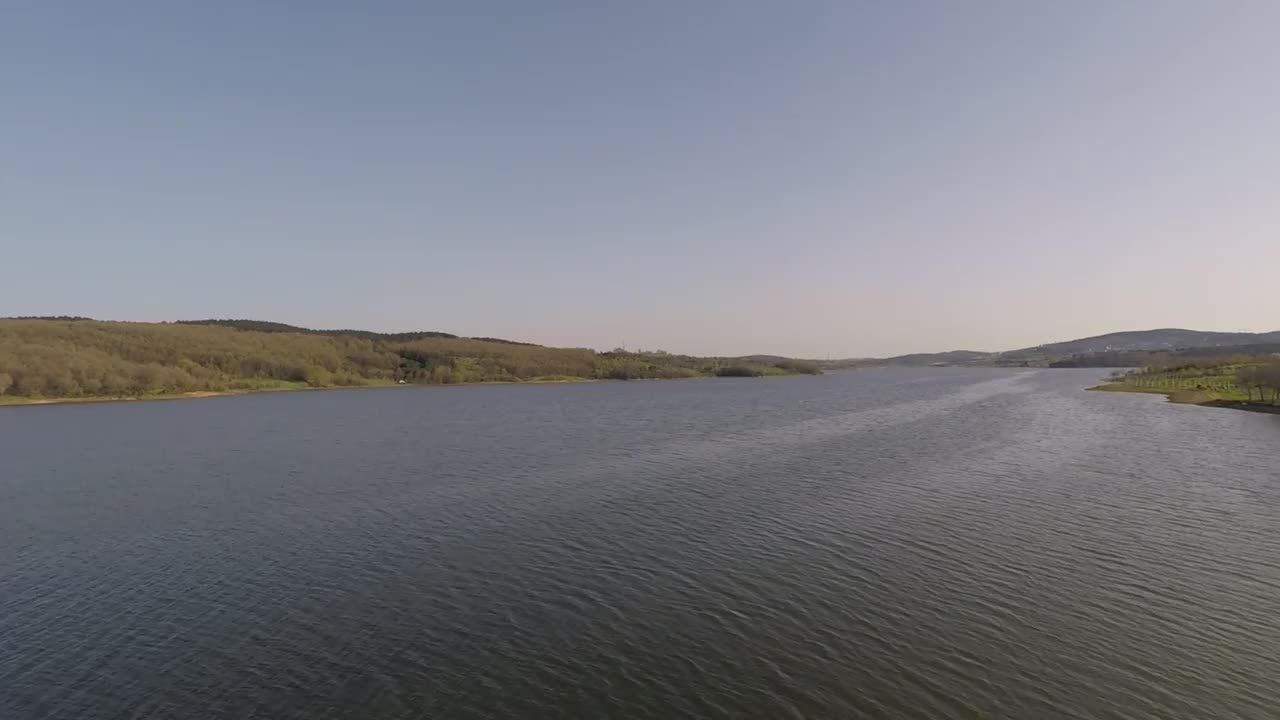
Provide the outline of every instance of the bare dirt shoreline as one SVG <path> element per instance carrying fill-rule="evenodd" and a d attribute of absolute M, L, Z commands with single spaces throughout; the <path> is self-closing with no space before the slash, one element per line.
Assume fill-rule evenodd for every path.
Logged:
<path fill-rule="evenodd" d="M 1130 387 L 1117 383 L 1109 383 L 1087 389 L 1090 391 L 1123 392 L 1164 395 L 1169 403 L 1186 404 L 1206 407 L 1230 409 L 1269 414 L 1280 414 L 1280 405 L 1214 398 L 1208 393 L 1193 390 L 1171 391 L 1149 388 Z"/>

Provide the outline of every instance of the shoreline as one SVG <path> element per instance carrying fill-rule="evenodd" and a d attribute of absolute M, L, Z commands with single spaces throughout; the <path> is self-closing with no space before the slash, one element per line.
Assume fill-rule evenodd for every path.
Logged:
<path fill-rule="evenodd" d="M 383 389 L 434 388 L 522 385 L 577 384 L 604 382 L 633 382 L 629 381 L 617 381 L 595 378 L 549 377 L 525 380 L 491 381 L 439 384 L 408 384 L 382 383 L 362 385 L 323 387 L 273 387 L 216 391 L 197 391 L 135 396 L 96 396 L 36 398 L 12 396 L 0 396 L 0 408 L 111 403 L 170 401 L 187 400 L 275 393 Z M 668 378 L 644 378 L 648 380 L 664 380 Z M 676 379 L 700 379 L 696 378 L 669 378 Z"/>
<path fill-rule="evenodd" d="M 673 378 L 639 378 L 628 380 L 601 378 L 553 377 L 522 380 L 487 381 L 441 384 L 408 384 L 382 383 L 363 385 L 320 387 L 272 387 L 218 391 L 197 391 L 136 396 L 98 396 L 35 398 L 12 396 L 0 396 L 0 408 L 60 405 L 169 401 L 187 400 L 275 393 L 383 389 L 428 388 L 453 388 L 487 386 L 578 384 L 609 382 L 626 382 L 734 379 L 711 376 L 693 376 Z M 799 377 L 813 377 L 802 373 L 789 373 L 774 375 L 763 375 L 753 379 Z"/>
<path fill-rule="evenodd" d="M 325 390 L 364 389 L 379 387 L 396 387 L 389 385 L 368 385 L 364 386 L 318 388 L 297 388 L 289 387 L 242 390 L 210 391 L 197 391 L 134 396 L 96 396 L 37 398 L 19 397 L 10 397 L 0 398 L 0 408 L 57 405 L 111 403 L 165 401 L 200 399 L 244 395 L 286 392 Z"/>
<path fill-rule="evenodd" d="M 1130 387 L 1119 383 L 1104 383 L 1104 384 L 1088 388 L 1087 391 L 1136 393 L 1141 394 L 1157 394 L 1165 396 L 1167 402 L 1174 404 L 1181 404 L 1212 408 L 1228 409 L 1267 414 L 1280 414 L 1280 405 L 1239 400 L 1229 400 L 1216 397 L 1207 391 L 1187 390 L 1166 390 L 1155 388 Z"/>
<path fill-rule="evenodd" d="M 662 382 L 684 380 L 723 380 L 740 378 L 707 375 L 663 378 L 637 378 L 626 380 L 607 378 L 583 378 L 567 376 L 552 376 L 522 380 L 505 380 L 436 384 L 395 383 L 385 382 L 361 385 L 318 387 L 302 386 L 283 386 L 215 391 L 196 391 L 134 396 L 104 396 L 48 397 L 34 398 L 22 396 L 0 396 L 0 408 L 60 405 L 168 401 L 199 399 L 275 393 L 383 389 L 428 388 L 451 388 L 492 386 L 567 384 L 581 384 L 611 382 Z M 745 379 L 756 379 L 802 377 L 814 377 L 804 373 L 784 373 L 773 375 L 763 375 Z"/>

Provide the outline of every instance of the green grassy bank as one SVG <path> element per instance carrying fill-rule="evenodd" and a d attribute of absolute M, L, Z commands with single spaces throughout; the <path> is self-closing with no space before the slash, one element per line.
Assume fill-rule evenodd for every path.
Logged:
<path fill-rule="evenodd" d="M 1156 367 L 1114 374 L 1108 383 L 1090 389 L 1095 391 L 1163 394 L 1170 402 L 1269 413 L 1280 413 L 1280 362 L 1259 362 L 1246 364 L 1214 365 L 1210 363 L 1170 368 Z"/>

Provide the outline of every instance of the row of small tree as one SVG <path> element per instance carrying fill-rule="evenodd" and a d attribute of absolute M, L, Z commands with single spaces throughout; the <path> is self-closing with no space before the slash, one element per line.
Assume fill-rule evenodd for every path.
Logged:
<path fill-rule="evenodd" d="M 1259 402 L 1265 402 L 1269 399 L 1273 404 L 1280 403 L 1280 361 L 1263 364 L 1245 365 L 1238 369 L 1235 380 L 1238 387 L 1246 391 L 1249 401 L 1253 401 L 1253 396 L 1256 389 Z"/>

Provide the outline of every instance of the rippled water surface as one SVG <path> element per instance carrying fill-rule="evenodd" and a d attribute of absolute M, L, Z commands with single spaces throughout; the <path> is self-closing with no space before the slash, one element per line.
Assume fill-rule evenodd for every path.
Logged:
<path fill-rule="evenodd" d="M 1082 392 L 1101 374 L 1093 371 L 873 370 L 806 378 L 405 389 L 267 395 L 182 402 L 0 409 L 0 718 L 1029 718 L 1280 718 L 1280 417 L 1165 404 L 1159 397 Z"/>

